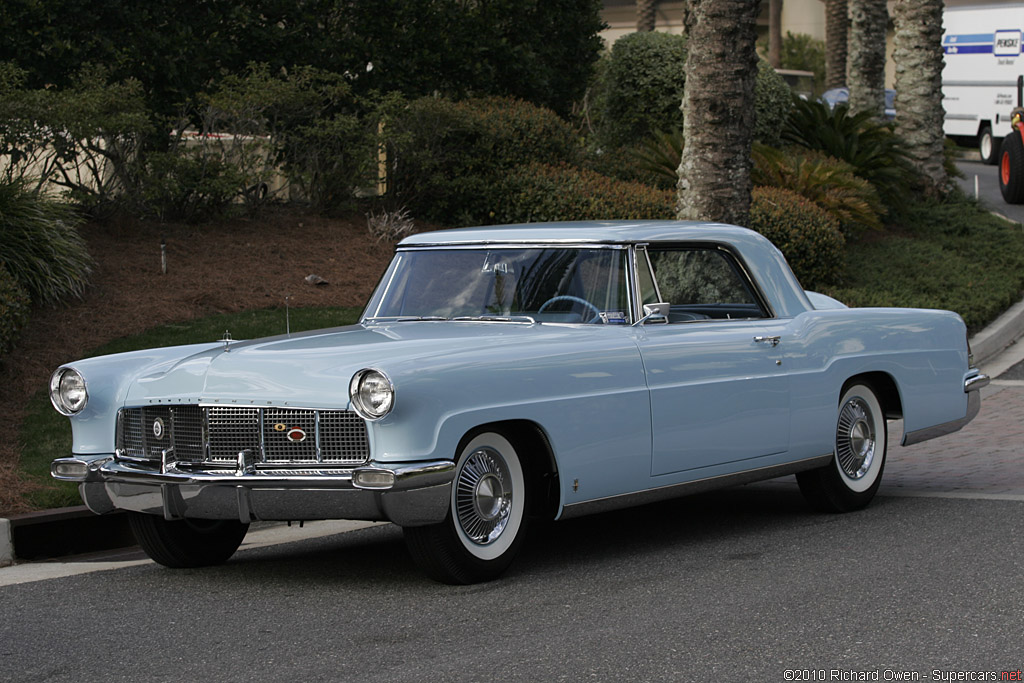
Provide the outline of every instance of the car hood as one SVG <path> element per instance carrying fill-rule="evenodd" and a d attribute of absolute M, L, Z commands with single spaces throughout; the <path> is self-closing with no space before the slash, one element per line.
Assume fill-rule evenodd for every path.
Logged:
<path fill-rule="evenodd" d="M 363 325 L 249 341 L 233 342 L 153 366 L 138 374 L 126 393 L 126 405 L 190 402 L 215 403 L 230 405 L 265 405 L 336 408 L 348 407 L 348 385 L 355 371 L 369 367 L 385 371 L 396 381 L 403 372 L 419 369 L 428 358 L 434 366 L 468 362 L 483 348 L 507 359 L 528 354 L 522 350 L 524 341 L 542 340 L 560 346 L 577 341 L 570 327 L 509 323 L 421 322 Z"/>

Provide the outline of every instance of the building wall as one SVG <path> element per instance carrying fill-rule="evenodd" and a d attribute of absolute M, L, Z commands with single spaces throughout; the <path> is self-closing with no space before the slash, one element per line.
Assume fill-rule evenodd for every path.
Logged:
<path fill-rule="evenodd" d="M 782 25 L 783 36 L 788 31 L 794 33 L 805 33 L 824 41 L 825 33 L 824 3 L 820 0 L 783 0 Z M 636 0 L 605 0 L 602 17 L 610 27 L 600 34 L 609 46 L 621 36 L 636 31 Z M 682 10 L 684 3 L 679 1 L 663 0 L 657 4 L 656 30 L 677 34 L 682 32 Z M 768 28 L 768 2 L 763 0 L 758 25 L 759 34 L 766 37 Z"/>

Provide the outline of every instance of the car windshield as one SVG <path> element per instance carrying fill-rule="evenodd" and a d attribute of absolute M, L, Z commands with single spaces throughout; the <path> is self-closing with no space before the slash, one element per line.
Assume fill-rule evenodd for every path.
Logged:
<path fill-rule="evenodd" d="M 416 249 L 398 252 L 388 272 L 372 298 L 366 312 L 366 319 L 434 320 L 439 319 L 502 319 L 543 322 L 625 324 L 629 319 L 626 273 L 627 250 L 619 248 L 489 248 Z"/>

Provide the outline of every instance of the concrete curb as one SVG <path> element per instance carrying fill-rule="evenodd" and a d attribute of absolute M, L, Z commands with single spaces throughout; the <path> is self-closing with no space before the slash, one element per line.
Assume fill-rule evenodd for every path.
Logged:
<path fill-rule="evenodd" d="M 129 527 L 127 515 L 121 511 L 98 516 L 82 505 L 17 515 L 5 520 L 0 520 L 0 567 L 20 561 L 31 561 L 133 546 L 135 541 Z"/>
<path fill-rule="evenodd" d="M 989 360 L 1008 347 L 1024 335 L 1024 299 L 1012 306 L 993 322 L 970 339 L 970 344 L 975 357 L 975 363 L 979 364 Z"/>

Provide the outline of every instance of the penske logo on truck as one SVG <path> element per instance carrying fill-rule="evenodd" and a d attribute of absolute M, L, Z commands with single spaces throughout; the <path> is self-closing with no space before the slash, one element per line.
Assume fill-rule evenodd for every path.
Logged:
<path fill-rule="evenodd" d="M 997 57 L 1015 57 L 1021 55 L 1021 30 L 1016 29 L 1012 30 L 999 30 L 992 33 L 968 34 L 947 34 L 943 40 L 944 53 L 948 55 L 957 54 L 992 54 Z"/>

